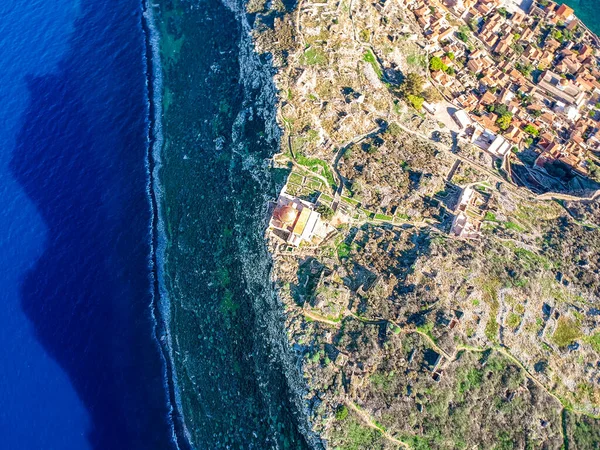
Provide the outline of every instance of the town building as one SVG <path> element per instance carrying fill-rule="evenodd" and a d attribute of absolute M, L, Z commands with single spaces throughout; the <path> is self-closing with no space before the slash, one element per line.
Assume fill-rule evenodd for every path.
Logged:
<path fill-rule="evenodd" d="M 334 229 L 331 225 L 322 220 L 320 213 L 315 210 L 315 205 L 311 203 L 289 195 L 282 191 L 274 207 L 269 224 L 269 230 L 271 235 L 295 247 L 299 247 L 303 243 L 314 245 L 318 245 Z"/>
<path fill-rule="evenodd" d="M 481 224 L 487 208 L 487 197 L 477 190 L 468 185 L 462 192 L 457 206 L 455 210 L 455 215 L 451 227 L 450 234 L 460 238 L 469 239 L 475 239 L 479 237 Z"/>
<path fill-rule="evenodd" d="M 558 160 L 575 173 L 585 175 L 590 152 L 600 151 L 600 138 L 596 135 L 600 127 L 600 70 L 597 66 L 600 49 L 600 40 L 575 17 L 573 9 L 566 5 L 544 0 L 534 0 L 526 13 L 513 4 L 502 0 L 406 0 L 407 7 L 413 11 L 428 43 L 426 50 L 443 60 L 442 70 L 432 70 L 431 81 L 461 108 L 452 115 L 460 129 L 460 136 L 497 158 L 505 158 L 515 146 L 517 150 L 529 149 L 543 156 L 539 161 Z M 503 105 L 501 118 L 497 113 L 499 105 Z M 471 32 L 465 35 L 465 25 L 469 25 Z M 553 153 L 546 150 L 550 145 Z"/>

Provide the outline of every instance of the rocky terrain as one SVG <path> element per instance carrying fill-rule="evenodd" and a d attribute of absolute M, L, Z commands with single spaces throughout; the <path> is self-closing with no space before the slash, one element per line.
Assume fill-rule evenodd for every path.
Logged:
<path fill-rule="evenodd" d="M 600 209 L 597 202 L 550 195 L 538 196 L 509 182 L 504 169 L 485 153 L 455 139 L 451 124 L 443 115 L 426 115 L 414 109 L 414 92 L 444 105 L 441 95 L 427 83 L 428 55 L 421 49 L 413 18 L 395 2 L 301 1 L 296 5 L 256 0 L 246 6 L 254 18 L 255 48 L 277 68 L 276 85 L 279 91 L 278 120 L 284 133 L 275 163 L 289 172 L 285 192 L 317 204 L 338 230 L 320 245 L 291 249 L 269 237 L 275 263 L 273 272 L 286 313 L 287 334 L 300 361 L 309 392 L 306 398 L 313 428 L 330 448 L 599 448 L 600 433 L 600 305 Z M 471 188 L 479 200 L 476 210 L 470 212 L 479 225 L 476 239 L 458 239 L 451 233 L 462 193 Z"/>

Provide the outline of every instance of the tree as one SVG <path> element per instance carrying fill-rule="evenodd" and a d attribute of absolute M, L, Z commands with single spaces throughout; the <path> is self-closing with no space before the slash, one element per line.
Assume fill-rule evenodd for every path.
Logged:
<path fill-rule="evenodd" d="M 424 100 L 424 98 L 419 96 L 412 95 L 408 95 L 407 98 L 408 100 L 412 105 L 415 109 L 420 110 L 422 107 Z"/>
<path fill-rule="evenodd" d="M 517 55 L 521 55 L 524 51 L 524 47 L 520 44 L 517 42 L 516 42 L 512 44 L 512 48 L 515 52 Z"/>
<path fill-rule="evenodd" d="M 439 102 L 443 100 L 443 98 L 437 89 L 433 88 L 434 87 L 429 87 L 422 93 L 427 102 L 435 103 Z"/>
<path fill-rule="evenodd" d="M 539 134 L 539 130 L 534 126 L 530 124 L 529 124 L 524 127 L 524 131 L 530 135 L 534 137 L 537 137 Z"/>
<path fill-rule="evenodd" d="M 458 31 L 457 34 L 458 39 L 459 39 L 464 42 L 468 42 L 468 41 L 470 37 L 470 28 L 466 26 L 461 26 Z"/>
<path fill-rule="evenodd" d="M 522 74 L 527 77 L 531 76 L 530 75 L 533 70 L 533 66 L 529 63 L 526 64 L 516 63 L 515 68 Z"/>
<path fill-rule="evenodd" d="M 328 206 L 324 204 L 320 204 L 316 209 L 316 213 L 317 211 L 325 220 L 329 220 L 333 217 L 334 213 L 333 209 Z"/>
<path fill-rule="evenodd" d="M 451 61 L 454 61 L 455 59 L 455 55 L 454 53 L 450 51 L 451 52 L 447 52 L 446 55 Z"/>
<path fill-rule="evenodd" d="M 552 32 L 552 37 L 558 41 L 562 43 L 564 39 L 562 31 L 555 29 Z"/>
<path fill-rule="evenodd" d="M 590 159 L 589 159 L 585 162 L 587 162 L 589 172 L 592 179 L 598 182 L 600 182 L 600 168 Z"/>
<path fill-rule="evenodd" d="M 512 115 L 506 115 L 498 117 L 496 123 L 500 129 L 504 131 L 508 129 L 510 125 L 512 119 Z"/>
<path fill-rule="evenodd" d="M 402 84 L 401 89 L 403 95 L 407 97 L 410 95 L 417 96 L 421 95 L 423 90 L 424 78 L 420 75 L 416 73 L 408 73 L 405 78 Z"/>
<path fill-rule="evenodd" d="M 473 18 L 469 21 L 469 26 L 472 31 L 476 32 L 479 26 L 479 22 L 477 19 Z"/>
<path fill-rule="evenodd" d="M 436 71 L 443 70 L 445 66 L 446 67 L 444 63 L 442 62 L 441 58 L 435 56 L 431 58 L 429 63 L 429 67 L 431 71 Z"/>
<path fill-rule="evenodd" d="M 506 105 L 502 103 L 494 103 L 496 104 L 491 104 L 486 107 L 486 108 L 488 112 L 492 112 L 498 115 L 499 116 L 511 115 Z"/>

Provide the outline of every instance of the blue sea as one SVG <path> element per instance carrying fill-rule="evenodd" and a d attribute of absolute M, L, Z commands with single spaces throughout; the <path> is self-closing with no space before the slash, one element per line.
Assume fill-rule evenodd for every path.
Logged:
<path fill-rule="evenodd" d="M 1 0 L 0 9 L 0 302 L 0 449 L 175 449 L 163 359 L 155 336 L 151 231 L 151 207 L 147 194 L 149 184 L 147 170 L 149 115 L 145 40 L 141 0 L 29 0 Z"/>
<path fill-rule="evenodd" d="M 575 10 L 575 15 L 593 32 L 597 35 L 600 35 L 600 0 L 562 0 L 557 3 L 565 3 Z"/>

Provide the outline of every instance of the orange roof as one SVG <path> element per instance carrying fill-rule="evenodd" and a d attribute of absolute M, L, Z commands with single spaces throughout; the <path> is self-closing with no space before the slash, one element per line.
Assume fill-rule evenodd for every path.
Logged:
<path fill-rule="evenodd" d="M 567 18 L 571 16 L 574 12 L 574 10 L 568 6 L 564 4 L 562 4 L 558 9 L 556 12 L 557 15 L 563 18 Z"/>

